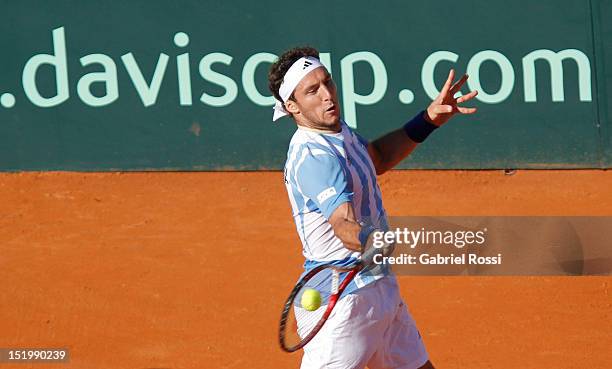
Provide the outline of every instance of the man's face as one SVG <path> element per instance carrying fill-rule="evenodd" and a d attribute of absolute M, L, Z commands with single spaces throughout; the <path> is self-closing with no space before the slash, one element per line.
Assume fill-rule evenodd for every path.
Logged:
<path fill-rule="evenodd" d="M 320 67 L 307 74 L 300 82 L 293 92 L 294 100 L 290 100 L 285 104 L 288 110 L 292 113 L 298 124 L 311 128 L 328 130 L 329 129 L 337 130 L 339 127 L 340 107 L 338 103 L 336 87 L 331 77 L 325 68 Z"/>

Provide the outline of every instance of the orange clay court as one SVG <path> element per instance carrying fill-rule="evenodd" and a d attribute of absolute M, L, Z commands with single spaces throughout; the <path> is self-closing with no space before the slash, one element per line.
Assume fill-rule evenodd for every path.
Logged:
<path fill-rule="evenodd" d="M 302 259 L 281 172 L 215 173 L 149 173 L 0 173 L 0 241 L 2 253 L 0 257 L 0 347 L 69 347 L 71 359 L 67 364 L 18 364 L 11 368 L 137 369 L 154 368 L 298 368 L 301 354 L 284 354 L 277 345 L 277 325 L 283 301 L 301 271 Z M 612 368 L 612 279 L 608 277 L 399 277 L 401 291 L 423 335 L 432 360 L 438 368 L 490 368 L 511 369 Z M 612 215 L 612 171 L 520 171 L 509 177 L 501 171 L 394 171 L 379 178 L 389 215 Z"/>

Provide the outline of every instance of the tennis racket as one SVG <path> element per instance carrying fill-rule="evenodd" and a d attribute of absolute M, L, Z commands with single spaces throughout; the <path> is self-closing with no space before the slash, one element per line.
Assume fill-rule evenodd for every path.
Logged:
<path fill-rule="evenodd" d="M 359 271 L 364 267 L 360 262 L 349 266 L 337 266 L 329 264 L 321 265 L 312 269 L 300 279 L 291 292 L 284 305 L 280 320 L 279 339 L 281 349 L 287 352 L 293 352 L 302 348 L 316 336 L 330 316 L 336 304 L 343 292 Z M 322 297 L 322 304 L 318 309 L 310 311 L 302 306 L 301 299 L 304 292 L 310 288 L 317 289 Z M 329 282 L 331 276 L 331 284 Z"/>

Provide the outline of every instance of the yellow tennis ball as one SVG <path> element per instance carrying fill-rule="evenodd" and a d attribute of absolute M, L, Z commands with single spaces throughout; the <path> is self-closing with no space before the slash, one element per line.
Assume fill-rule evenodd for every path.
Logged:
<path fill-rule="evenodd" d="M 318 309 L 321 305 L 321 296 L 319 292 L 315 289 L 307 288 L 303 293 L 301 299 L 301 306 L 305 309 L 309 311 L 314 311 Z"/>

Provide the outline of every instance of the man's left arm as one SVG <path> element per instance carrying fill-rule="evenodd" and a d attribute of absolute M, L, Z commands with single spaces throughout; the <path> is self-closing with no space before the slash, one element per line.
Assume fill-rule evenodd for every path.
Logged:
<path fill-rule="evenodd" d="M 393 131 L 369 143 L 367 148 L 378 175 L 382 174 L 391 169 L 405 158 L 433 131 L 447 122 L 454 114 L 473 114 L 478 109 L 463 107 L 458 105 L 475 97 L 478 92 L 473 91 L 458 98 L 453 97 L 469 77 L 465 74 L 460 80 L 453 84 L 455 72 L 451 69 L 447 80 L 437 98 L 423 111 L 401 128 Z"/>

